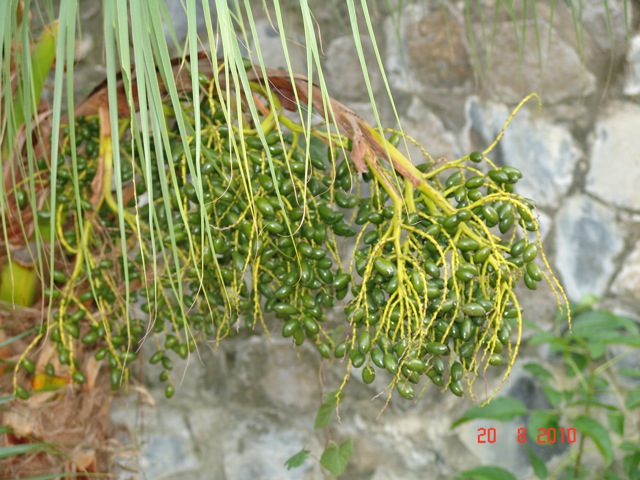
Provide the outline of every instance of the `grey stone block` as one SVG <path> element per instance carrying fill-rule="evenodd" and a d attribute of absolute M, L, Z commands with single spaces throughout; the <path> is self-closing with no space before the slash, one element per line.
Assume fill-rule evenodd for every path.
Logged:
<path fill-rule="evenodd" d="M 437 98 L 436 92 L 469 90 L 472 84 L 473 72 L 466 45 L 465 29 L 453 7 L 444 11 L 440 5 L 431 5 L 437 2 L 426 2 L 420 5 L 414 4 L 404 7 L 398 21 L 390 17 L 385 24 L 385 33 L 387 38 L 385 67 L 393 91 L 416 95 L 437 103 L 441 100 Z M 446 24 L 447 30 L 441 27 Z"/>
<path fill-rule="evenodd" d="M 332 40 L 326 52 L 326 69 L 325 73 L 330 93 L 340 100 L 354 100 L 369 99 L 369 94 L 353 36 L 342 36 Z M 367 36 L 359 36 L 363 53 L 367 61 L 368 75 L 371 89 L 375 97 L 382 86 L 382 80 L 378 69 L 372 60 L 375 59 L 375 50 L 372 40 Z"/>
<path fill-rule="evenodd" d="M 605 113 L 599 118 L 594 130 L 591 157 L 591 168 L 587 177 L 587 191 L 612 204 L 617 206 L 635 210 L 640 209 L 640 146 L 640 106 L 627 102 L 618 102 L 610 103 Z"/>
<path fill-rule="evenodd" d="M 627 69 L 624 90 L 624 94 L 629 96 L 640 95 L 640 35 L 636 35 L 630 40 L 629 47 L 627 54 Z"/>
<path fill-rule="evenodd" d="M 584 195 L 567 198 L 556 216 L 556 264 L 562 276 L 563 284 L 570 299 L 579 300 L 584 294 L 594 294 L 599 296 L 605 293 L 608 284 L 615 270 L 614 258 L 623 250 L 623 235 L 615 220 L 615 212 L 609 208 Z"/>
<path fill-rule="evenodd" d="M 612 292 L 618 295 L 625 297 L 625 300 L 637 303 L 640 302 L 640 242 L 638 242 L 623 263 L 622 269 L 612 285 Z"/>

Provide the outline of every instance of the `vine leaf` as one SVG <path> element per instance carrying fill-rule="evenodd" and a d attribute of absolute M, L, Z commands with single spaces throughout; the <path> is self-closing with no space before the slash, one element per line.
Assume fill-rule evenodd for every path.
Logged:
<path fill-rule="evenodd" d="M 461 424 L 478 419 L 489 419 L 501 421 L 509 421 L 519 416 L 527 413 L 528 409 L 523 403 L 515 399 L 507 397 L 501 397 L 495 399 L 485 406 L 474 406 L 467 410 L 464 415 L 452 423 L 451 430 Z"/>
<path fill-rule="evenodd" d="M 532 468 L 536 477 L 542 480 L 546 479 L 548 476 L 548 470 L 544 461 L 540 457 L 536 455 L 531 447 L 527 445 L 527 450 Z"/>
<path fill-rule="evenodd" d="M 624 428 L 625 416 L 623 412 L 619 411 L 615 411 L 607 414 L 608 422 L 610 430 L 620 436 L 624 436 Z"/>
<path fill-rule="evenodd" d="M 326 448 L 321 457 L 320 464 L 328 471 L 337 476 L 341 475 L 344 471 L 353 452 L 353 439 L 348 439 L 338 445 L 334 442 L 330 443 L 329 447 Z"/>
<path fill-rule="evenodd" d="M 532 412 L 528 420 L 527 430 L 531 439 L 535 441 L 537 437 L 539 429 L 551 429 L 549 428 L 558 429 L 560 416 L 556 413 L 542 410 Z"/>
<path fill-rule="evenodd" d="M 625 401 L 625 406 L 629 409 L 634 409 L 638 407 L 640 407 L 640 387 L 637 387 L 629 392 Z"/>
<path fill-rule="evenodd" d="M 541 365 L 537 363 L 528 363 L 523 366 L 523 369 L 530 373 L 538 378 L 543 381 L 549 380 L 553 378 L 553 374 L 547 369 Z"/>
<path fill-rule="evenodd" d="M 323 402 L 319 408 L 315 419 L 314 428 L 316 429 L 324 427 L 328 425 L 332 419 L 339 400 L 340 400 L 341 396 L 338 392 L 331 392 L 326 395 Z"/>
<path fill-rule="evenodd" d="M 304 448 L 289 458 L 284 464 L 287 468 L 288 471 L 294 468 L 300 467 L 306 460 L 310 454 L 310 450 Z"/>
<path fill-rule="evenodd" d="M 580 416 L 573 422 L 575 427 L 578 431 L 592 439 L 603 456 L 606 466 L 609 466 L 612 462 L 613 456 L 611 439 L 607 430 L 597 421 L 587 416 Z"/>
<path fill-rule="evenodd" d="M 602 342 L 611 343 L 618 341 L 626 337 L 632 338 L 640 333 L 640 330 L 633 320 L 624 316 L 605 311 L 594 310 L 580 314 L 579 319 L 575 324 L 573 330 L 573 334 L 586 340 L 591 341 L 597 340 Z"/>
<path fill-rule="evenodd" d="M 636 450 L 629 454 L 624 457 L 623 462 L 624 473 L 631 479 L 635 479 L 640 478 L 640 449 L 636 446 Z"/>

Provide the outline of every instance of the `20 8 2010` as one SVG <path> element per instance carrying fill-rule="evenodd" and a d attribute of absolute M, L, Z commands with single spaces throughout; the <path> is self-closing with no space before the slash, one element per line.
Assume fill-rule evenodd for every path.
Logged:
<path fill-rule="evenodd" d="M 575 443 L 577 439 L 577 433 L 574 427 L 569 428 L 559 427 L 557 428 L 551 427 L 549 428 L 539 428 L 537 431 L 536 443 L 541 444 L 570 443 Z M 492 444 L 497 442 L 497 429 L 492 427 L 490 428 L 477 428 L 477 444 Z M 523 427 L 517 429 L 517 439 L 518 443 L 522 444 L 527 442 L 527 429 Z"/>

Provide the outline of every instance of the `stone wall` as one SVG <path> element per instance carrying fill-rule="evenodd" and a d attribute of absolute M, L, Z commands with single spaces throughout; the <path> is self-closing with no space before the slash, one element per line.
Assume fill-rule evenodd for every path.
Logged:
<path fill-rule="evenodd" d="M 576 29 L 566 2 L 555 2 L 553 13 L 544 2 L 513 2 L 518 26 L 502 10 L 496 15 L 494 1 L 444 2 L 434 1 L 415 2 L 369 2 L 376 41 L 403 129 L 420 141 L 433 157 L 455 158 L 491 144 L 516 103 L 533 90 L 541 96 L 542 108 L 538 112 L 535 100 L 516 116 L 490 157 L 497 163 L 517 166 L 525 174 L 516 191 L 537 201 L 545 246 L 571 300 L 589 293 L 604 298 L 608 307 L 634 314 L 640 302 L 640 34 L 629 3 L 610 0 L 608 13 L 600 0 L 583 1 L 582 27 Z M 116 399 L 112 413 L 113 422 L 129 426 L 130 435 L 122 437 L 140 452 L 139 458 L 120 461 L 143 471 L 145 479 L 323 479 L 317 461 L 287 472 L 284 461 L 305 446 L 319 456 L 327 439 L 354 438 L 354 454 L 344 479 L 449 479 L 466 467 L 494 463 L 513 470 L 519 478 L 532 478 L 525 451 L 508 435 L 486 449 L 476 443 L 475 429 L 490 423 L 469 424 L 452 431 L 449 426 L 470 404 L 468 398 L 461 400 L 431 390 L 418 401 L 393 401 L 381 415 L 384 398 L 374 398 L 386 385 L 365 385 L 356 377 L 349 382 L 340 417 L 327 431 L 313 431 L 313 419 L 323 395 L 321 384 L 331 389 L 339 384 L 344 365 L 320 365 L 317 353 L 306 346 L 297 350 L 276 334 L 267 343 L 262 332 L 225 341 L 217 348 L 204 346 L 182 367 L 185 376 L 173 399 L 166 401 L 154 371 L 144 371 L 150 395 L 127 395 Z M 373 123 L 375 119 L 348 23 L 345 2 L 317 2 L 314 12 L 322 37 L 323 65 L 331 93 Z M 396 124 L 364 21 L 358 25 L 371 74 L 370 83 L 382 122 L 389 127 Z M 542 397 L 519 366 L 540 352 L 526 348 L 503 390 L 533 406 L 545 406 Z M 556 307 L 550 291 L 539 291 L 534 294 L 525 293 L 526 317 L 549 329 Z M 284 65 L 280 42 L 268 19 L 256 8 L 256 24 L 267 63 L 274 67 Z M 300 21 L 293 10 L 285 12 L 293 66 L 304 74 L 306 68 Z M 530 11 L 517 10 L 522 3 L 536 6 L 537 29 Z M 499 423 L 498 432 L 514 432 L 516 427 Z M 549 459 L 562 451 L 546 449 L 540 454 Z M 174 17 L 180 26 L 178 1 Z M 466 3 L 483 7 L 465 10 Z M 122 469 L 122 478 L 134 477 Z"/>

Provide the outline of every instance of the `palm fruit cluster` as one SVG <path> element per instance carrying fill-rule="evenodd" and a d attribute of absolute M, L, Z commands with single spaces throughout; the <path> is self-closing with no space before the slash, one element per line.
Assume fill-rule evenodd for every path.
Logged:
<path fill-rule="evenodd" d="M 322 357 L 342 359 L 347 365 L 347 378 L 356 368 L 367 385 L 379 376 L 388 380 L 389 391 L 414 399 L 416 385 L 434 384 L 460 397 L 484 368 L 505 364 L 507 372 L 515 357 L 520 336 L 521 313 L 514 289 L 519 280 L 532 290 L 544 278 L 562 293 L 545 260 L 546 274 L 535 261 L 541 248 L 532 202 L 512 193 L 521 173 L 513 167 L 498 167 L 477 151 L 458 160 L 443 163 L 430 160 L 414 168 L 396 149 L 403 136 L 395 131 L 373 137 L 414 175 L 412 182 L 394 169 L 395 163 L 382 158 L 367 160 L 369 171 L 359 174 L 351 156 L 351 139 L 318 127 L 307 132 L 278 111 L 262 115 L 262 123 L 233 119 L 209 84 L 200 104 L 201 135 L 199 149 L 193 136 L 184 144 L 176 121 L 170 134 L 171 156 L 141 155 L 124 134 L 120 139 L 120 163 L 108 169 L 99 155 L 101 136 L 97 117 L 75 119 L 76 159 L 71 161 L 69 129 L 64 132 L 56 180 L 56 210 L 38 215 L 46 225 L 54 214 L 58 240 L 72 270 L 53 272 L 55 288 L 44 293 L 54 300 L 54 317 L 40 328 L 57 344 L 59 364 L 71 366 L 74 380 L 82 383 L 85 377 L 74 362 L 74 349 L 87 348 L 110 366 L 112 388 L 121 387 L 143 338 L 156 344 L 148 362 L 158 367 L 169 397 L 173 395 L 172 367 L 175 357 L 186 358 L 203 339 L 220 339 L 260 324 L 266 328 L 275 316 L 282 334 L 298 346 L 311 341 Z M 121 176 L 125 217 L 117 214 L 111 180 L 105 173 Z M 52 170 L 48 162 L 38 161 L 42 179 L 49 178 Z M 185 99 L 185 112 L 193 111 L 192 99 Z M 96 180 L 107 182 L 100 192 Z"/>

